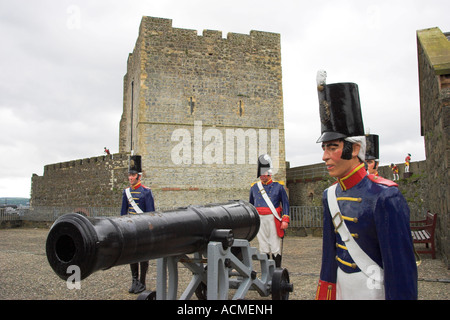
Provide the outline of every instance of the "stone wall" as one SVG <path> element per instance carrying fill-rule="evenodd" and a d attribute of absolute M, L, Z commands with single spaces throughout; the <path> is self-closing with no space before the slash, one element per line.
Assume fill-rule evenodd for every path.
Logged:
<path fill-rule="evenodd" d="M 329 176 L 325 166 L 322 162 L 317 164 L 288 168 L 286 172 L 287 184 L 286 183 L 289 193 L 290 206 L 322 206 L 322 194 L 324 190 L 334 182 L 334 179 Z"/>
<path fill-rule="evenodd" d="M 287 185 L 289 192 L 290 205 L 295 206 L 322 206 L 322 199 L 323 191 L 335 182 L 334 178 L 330 177 L 323 163 L 297 167 L 287 169 Z M 426 161 L 411 162 L 410 171 L 411 175 L 404 175 L 404 163 L 398 164 L 400 180 L 395 182 L 399 184 L 399 189 L 407 201 L 411 212 L 411 220 L 415 220 L 422 219 L 427 210 L 430 210 L 431 206 L 427 201 L 429 189 L 428 182 L 427 166 Z M 392 172 L 390 166 L 380 166 L 378 170 L 380 176 L 392 180 Z"/>
<path fill-rule="evenodd" d="M 428 201 L 431 211 L 439 214 L 437 224 L 437 245 L 444 256 L 446 263 L 450 268 L 450 240 L 449 236 L 450 224 L 450 189 L 449 184 L 450 138 L 450 41 L 438 28 L 431 28 L 417 31 L 417 44 L 418 54 L 420 97 L 421 133 L 425 140 L 425 147 L 428 169 Z"/>
<path fill-rule="evenodd" d="M 121 153 L 75 160 L 66 162 L 46 165 L 42 177 L 34 173 L 32 177 L 31 199 L 30 203 L 31 207 L 50 206 L 62 207 L 67 206 L 94 207 L 121 207 L 122 191 L 127 185 L 128 154 Z"/>

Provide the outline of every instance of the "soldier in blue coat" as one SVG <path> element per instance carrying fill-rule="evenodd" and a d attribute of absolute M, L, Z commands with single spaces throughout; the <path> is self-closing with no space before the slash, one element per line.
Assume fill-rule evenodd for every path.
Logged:
<path fill-rule="evenodd" d="M 121 215 L 136 214 L 155 211 L 154 200 L 151 189 L 141 184 L 142 169 L 141 164 L 141 156 L 136 155 L 130 157 L 129 171 L 128 178 L 130 185 L 131 186 L 123 191 L 121 213 Z M 130 267 L 132 275 L 132 284 L 129 290 L 129 293 L 140 293 L 146 289 L 146 276 L 149 264 L 148 260 L 143 262 L 130 264 Z M 140 277 L 139 274 L 139 265 L 140 267 Z"/>
<path fill-rule="evenodd" d="M 372 174 L 376 176 L 379 176 L 378 172 L 379 158 L 379 136 L 374 134 L 367 134 L 366 137 L 366 150 L 365 161 L 367 164 L 367 170 L 369 174 Z"/>
<path fill-rule="evenodd" d="M 364 167 L 365 153 L 365 139 L 357 85 L 351 82 L 318 86 L 322 129 L 322 134 L 318 141 L 322 143 L 323 159 L 330 176 L 337 178 L 337 183 L 324 191 L 323 198 L 324 215 L 322 264 L 316 299 L 417 299 L 417 269 L 409 224 L 409 209 L 407 203 L 394 182 L 367 173 Z"/>
<path fill-rule="evenodd" d="M 261 253 L 266 253 L 269 258 L 271 253 L 277 267 L 281 267 L 282 254 L 281 249 L 281 241 L 284 236 L 284 230 L 288 227 L 289 221 L 289 201 L 283 182 L 277 182 L 272 180 L 272 162 L 270 156 L 266 154 L 258 157 L 258 172 L 257 176 L 260 180 L 251 185 L 249 202 L 255 206 L 260 216 L 260 228 L 257 237 L 259 244 Z"/>

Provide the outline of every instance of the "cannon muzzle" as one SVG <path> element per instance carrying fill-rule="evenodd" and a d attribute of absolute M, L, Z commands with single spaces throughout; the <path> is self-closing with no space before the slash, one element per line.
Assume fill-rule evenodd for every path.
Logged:
<path fill-rule="evenodd" d="M 216 229 L 231 229 L 235 238 L 251 241 L 257 234 L 260 224 L 259 216 L 255 208 L 248 202 L 240 200 L 221 204 L 213 204 L 202 206 L 191 206 L 170 211 L 149 213 L 108 218 L 91 218 L 75 213 L 68 213 L 58 218 L 52 226 L 47 237 L 46 250 L 48 261 L 55 273 L 65 281 L 69 276 L 68 271 L 68 266 L 79 266 L 81 274 L 81 280 L 87 277 L 95 271 L 107 269 L 115 266 L 177 255 L 194 253 L 205 249 Z"/>

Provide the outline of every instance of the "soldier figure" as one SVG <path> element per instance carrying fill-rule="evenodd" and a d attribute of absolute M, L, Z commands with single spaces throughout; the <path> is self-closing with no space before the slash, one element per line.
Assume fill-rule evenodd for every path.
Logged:
<path fill-rule="evenodd" d="M 393 163 L 392 162 L 390 166 L 393 173 L 393 181 L 399 180 L 399 170 L 397 166 Z"/>
<path fill-rule="evenodd" d="M 128 176 L 130 187 L 124 190 L 122 200 L 121 215 L 136 214 L 155 211 L 154 200 L 151 189 L 141 184 L 142 171 L 141 164 L 141 156 L 136 155 L 130 157 Z M 146 276 L 149 264 L 148 260 L 143 262 L 130 264 L 130 267 L 132 275 L 132 284 L 129 290 L 129 293 L 140 293 L 146 289 Z M 140 267 L 140 278 L 139 275 L 139 265 Z"/>
<path fill-rule="evenodd" d="M 324 219 L 322 264 L 316 299 L 417 299 L 417 271 L 409 223 L 409 209 L 407 203 L 394 182 L 368 174 L 364 167 L 365 153 L 365 139 L 357 85 L 353 83 L 337 83 L 318 87 L 322 135 L 317 142 L 322 142 L 323 158 L 330 176 L 335 177 L 338 181 L 323 192 Z"/>
<path fill-rule="evenodd" d="M 408 173 L 409 173 L 409 168 L 411 160 L 411 155 L 409 152 L 405 158 L 405 171 L 403 172 Z"/>
<path fill-rule="evenodd" d="M 366 136 L 366 149 L 365 160 L 367 164 L 367 170 L 369 174 L 374 174 L 372 175 L 378 176 L 378 172 L 377 170 L 379 163 L 379 135 L 370 134 Z"/>
<path fill-rule="evenodd" d="M 260 252 L 266 253 L 269 258 L 271 252 L 277 268 L 281 267 L 282 253 L 282 239 L 284 236 L 284 230 L 287 229 L 289 222 L 289 201 L 283 182 L 277 182 L 272 180 L 272 161 L 269 155 L 265 154 L 258 157 L 258 171 L 257 176 L 260 180 L 251 185 L 249 202 L 255 206 L 260 216 L 261 224 L 257 237 L 260 248 Z"/>

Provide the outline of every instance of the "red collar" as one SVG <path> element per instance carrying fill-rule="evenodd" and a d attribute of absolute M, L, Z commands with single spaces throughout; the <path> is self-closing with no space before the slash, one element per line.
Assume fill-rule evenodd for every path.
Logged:
<path fill-rule="evenodd" d="M 272 183 L 274 181 L 271 179 L 266 182 L 268 183 L 265 183 L 261 181 L 262 184 L 264 185 L 268 185 Z"/>
<path fill-rule="evenodd" d="M 137 183 L 136 185 L 132 186 L 131 187 L 132 190 L 135 190 L 141 186 L 141 182 Z"/>
<path fill-rule="evenodd" d="M 345 191 L 351 188 L 357 184 L 367 175 L 367 171 L 366 171 L 363 163 L 362 163 L 356 167 L 352 170 L 346 175 L 342 178 L 338 179 L 339 185 L 340 184 L 343 191 Z"/>

